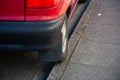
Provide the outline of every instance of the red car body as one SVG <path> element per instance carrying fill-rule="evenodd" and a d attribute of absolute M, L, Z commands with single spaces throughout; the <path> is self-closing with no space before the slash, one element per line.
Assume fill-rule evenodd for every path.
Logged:
<path fill-rule="evenodd" d="M 26 7 L 27 3 L 28 2 L 25 2 L 25 0 L 4 0 L 0 0 L 0 20 L 15 21 L 39 21 L 48 20 L 52 20 L 57 18 L 66 13 L 67 10 L 69 6 L 72 6 L 76 3 L 74 2 L 78 2 L 78 0 L 57 0 L 56 5 L 49 8 L 28 8 Z M 36 0 L 32 1 L 34 2 Z M 26 0 L 27 1 L 28 1 L 30 0 Z"/>
<path fill-rule="evenodd" d="M 67 52 L 67 46 L 68 34 L 69 34 L 67 29 L 68 29 L 67 23 L 69 22 L 73 13 L 78 2 L 79 1 L 86 1 L 84 0 L 0 0 L 0 50 L 9 50 L 28 51 L 38 51 L 39 53 L 38 52 L 40 59 L 41 59 L 45 61 L 56 61 L 63 60 Z"/>

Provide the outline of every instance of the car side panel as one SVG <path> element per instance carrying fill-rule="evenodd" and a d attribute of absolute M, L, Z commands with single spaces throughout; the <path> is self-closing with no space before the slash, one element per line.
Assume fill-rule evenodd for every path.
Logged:
<path fill-rule="evenodd" d="M 17 21 L 23 21 L 24 19 L 24 0 L 0 0 L 0 20 L 5 21 L 3 20 Z"/>
<path fill-rule="evenodd" d="M 26 21 L 39 21 L 48 20 L 52 20 L 57 18 L 66 13 L 66 12 L 68 8 L 71 4 L 71 0 L 58 0 L 58 2 L 56 6 L 50 8 L 38 9 L 26 9 Z"/>

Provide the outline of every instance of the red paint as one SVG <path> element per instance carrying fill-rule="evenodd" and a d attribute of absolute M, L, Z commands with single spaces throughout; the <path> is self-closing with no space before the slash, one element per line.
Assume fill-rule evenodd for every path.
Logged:
<path fill-rule="evenodd" d="M 24 0 L 0 0 L 0 20 L 8 20 L 17 21 L 15 20 L 19 21 L 23 21 L 24 19 Z"/>
<path fill-rule="evenodd" d="M 26 4 L 25 3 L 25 1 L 23 0 L 0 0 L 0 20 L 18 21 L 36 21 L 51 20 L 55 19 L 66 13 L 67 10 L 70 5 L 73 7 L 74 10 L 74 6 L 73 6 L 77 0 L 26 0 Z M 41 1 L 42 3 L 43 4 L 39 3 L 38 5 L 37 1 Z M 46 3 L 43 1 L 47 1 L 50 3 Z M 52 1 L 53 1 L 52 3 L 48 1 Z M 25 8 L 24 4 L 25 6 L 26 5 L 26 10 Z M 32 4 L 30 3 L 35 2 Z"/>
<path fill-rule="evenodd" d="M 66 11 L 69 6 L 71 2 L 71 0 L 58 0 L 57 4 L 56 5 L 56 6 L 48 8 L 38 9 L 26 9 L 26 21 L 35 21 L 48 20 L 56 19 L 57 18 L 65 13 L 66 13 Z"/>

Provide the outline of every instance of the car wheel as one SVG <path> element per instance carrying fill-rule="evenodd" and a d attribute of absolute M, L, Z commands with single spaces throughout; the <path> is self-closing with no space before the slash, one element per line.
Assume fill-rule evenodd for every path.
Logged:
<path fill-rule="evenodd" d="M 63 62 L 65 60 L 68 53 L 68 40 L 67 27 L 67 20 L 65 20 L 62 27 L 61 31 L 62 35 L 62 52 L 59 62 Z"/>

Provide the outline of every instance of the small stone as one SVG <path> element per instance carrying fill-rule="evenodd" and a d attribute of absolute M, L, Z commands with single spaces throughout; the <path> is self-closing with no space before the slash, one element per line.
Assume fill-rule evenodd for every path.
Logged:
<path fill-rule="evenodd" d="M 98 16 L 101 16 L 103 14 L 99 13 L 98 12 Z"/>

